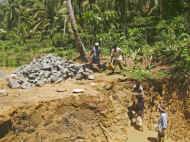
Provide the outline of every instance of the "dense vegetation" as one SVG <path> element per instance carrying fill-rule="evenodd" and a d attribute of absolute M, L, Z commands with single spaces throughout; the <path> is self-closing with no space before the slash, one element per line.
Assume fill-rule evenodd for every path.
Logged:
<path fill-rule="evenodd" d="M 35 56 L 47 53 L 53 53 L 70 58 L 76 57 L 75 46 L 75 32 L 78 32 L 87 50 L 93 45 L 94 41 L 100 41 L 104 54 L 108 54 L 112 45 L 116 42 L 122 48 L 128 56 L 137 61 L 147 60 L 148 63 L 146 69 L 150 68 L 155 64 L 165 64 L 174 67 L 175 71 L 182 73 L 188 76 L 190 69 L 190 4 L 189 0 L 114 0 L 72 0 L 72 4 L 77 24 L 77 31 L 73 30 L 72 22 L 70 22 L 69 17 L 67 3 L 70 0 L 5 0 L 0 5 L 0 62 L 1 66 L 15 66 L 23 64 L 29 61 Z"/>

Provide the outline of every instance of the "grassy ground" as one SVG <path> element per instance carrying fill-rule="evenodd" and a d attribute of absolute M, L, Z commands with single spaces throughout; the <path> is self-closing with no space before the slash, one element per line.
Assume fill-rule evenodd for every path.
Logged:
<path fill-rule="evenodd" d="M 37 42 L 38 43 L 32 42 L 27 42 L 27 44 L 21 45 L 17 44 L 19 43 L 15 43 L 12 41 L 0 41 L 0 66 L 3 67 L 16 67 L 30 62 L 33 58 L 38 57 L 45 54 L 49 54 L 49 53 L 53 54 L 70 59 L 71 59 L 74 57 L 76 57 L 76 53 L 77 53 L 74 48 L 70 47 L 66 48 L 56 48 L 52 46 L 47 42 L 49 41 Z"/>

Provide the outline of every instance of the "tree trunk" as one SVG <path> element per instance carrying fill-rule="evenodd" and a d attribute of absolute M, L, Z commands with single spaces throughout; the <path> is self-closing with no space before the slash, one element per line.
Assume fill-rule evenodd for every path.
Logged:
<path fill-rule="evenodd" d="M 164 16 L 163 11 L 164 11 L 163 8 L 163 0 L 160 0 L 160 18 L 163 18 L 163 14 Z"/>
<path fill-rule="evenodd" d="M 186 24 L 186 28 L 189 34 L 190 32 L 190 2 L 188 2 L 186 7 L 185 10 L 185 14 Z"/>
<path fill-rule="evenodd" d="M 155 10 L 159 7 L 159 0 L 154 0 L 154 6 L 152 7 L 148 13 L 148 15 L 151 15 L 154 11 Z"/>
<path fill-rule="evenodd" d="M 92 5 L 96 3 L 96 0 L 89 0 L 90 9 L 92 10 L 93 9 Z"/>
<path fill-rule="evenodd" d="M 71 24 L 71 27 L 75 38 L 75 42 L 76 46 L 77 47 L 80 54 L 80 58 L 84 61 L 87 61 L 86 53 L 85 49 L 84 44 L 83 44 L 78 32 L 77 27 L 77 25 L 73 9 L 72 5 L 71 0 L 68 0 L 66 1 L 67 3 L 68 12 Z"/>

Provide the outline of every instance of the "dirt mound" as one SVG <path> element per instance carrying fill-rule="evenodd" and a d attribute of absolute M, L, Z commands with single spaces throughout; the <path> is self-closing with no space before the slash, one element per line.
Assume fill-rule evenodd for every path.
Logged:
<path fill-rule="evenodd" d="M 11 126 L 7 132 L 6 136 L 1 139 L 0 138 L 0 142 L 18 142 L 22 141 L 33 142 L 64 142 L 94 142 L 92 141 L 101 142 L 123 142 L 127 140 L 127 123 L 125 114 L 121 108 L 116 110 L 109 98 L 110 97 L 98 96 L 85 96 L 76 96 L 68 97 L 63 100 L 57 100 L 49 102 L 42 102 L 34 106 L 26 106 L 22 108 L 18 108 L 10 114 Z"/>

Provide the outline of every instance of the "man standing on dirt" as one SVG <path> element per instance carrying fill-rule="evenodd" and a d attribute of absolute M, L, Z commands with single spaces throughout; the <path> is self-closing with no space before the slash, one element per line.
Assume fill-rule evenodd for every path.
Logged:
<path fill-rule="evenodd" d="M 144 111 L 144 98 L 142 94 L 138 96 L 137 97 L 136 111 L 137 115 L 136 125 L 138 126 L 139 130 L 143 131 L 143 125 Z"/>
<path fill-rule="evenodd" d="M 90 53 L 90 57 L 91 59 L 90 64 L 92 65 L 92 69 L 97 70 L 95 71 L 100 71 L 101 65 L 100 57 L 101 55 L 101 50 L 99 44 L 99 42 L 95 42 L 95 44 Z"/>
<path fill-rule="evenodd" d="M 119 66 L 120 70 L 124 69 L 123 68 L 123 63 L 122 63 L 124 60 L 124 56 L 122 55 L 124 55 L 122 50 L 116 45 L 114 45 L 111 51 L 111 64 L 113 67 L 112 68 L 112 72 L 113 74 L 117 66 Z"/>
<path fill-rule="evenodd" d="M 133 87 L 133 104 L 130 108 L 131 113 L 132 117 L 131 115 L 132 124 L 140 130 L 143 131 L 143 126 L 144 110 L 144 93 L 143 88 L 139 81 L 136 81 L 136 83 Z"/>
<path fill-rule="evenodd" d="M 162 105 L 160 105 L 159 108 L 160 116 L 158 124 L 158 142 L 164 142 L 165 137 L 166 133 L 167 126 L 168 122 L 168 114 L 167 114 L 164 106 Z"/>

